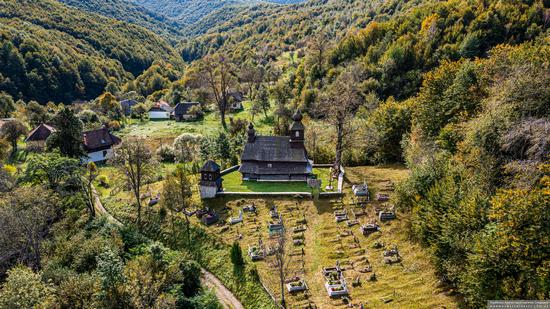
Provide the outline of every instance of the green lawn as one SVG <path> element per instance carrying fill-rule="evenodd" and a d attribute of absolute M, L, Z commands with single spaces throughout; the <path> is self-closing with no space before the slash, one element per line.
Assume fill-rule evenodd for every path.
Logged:
<path fill-rule="evenodd" d="M 201 120 L 185 122 L 177 122 L 173 120 L 144 121 L 132 120 L 118 133 L 121 137 L 128 136 L 136 136 L 152 138 L 173 138 L 183 133 L 192 133 L 205 135 L 222 129 L 219 112 L 208 112 Z M 265 119 L 263 115 L 257 115 L 254 120 L 255 126 L 257 131 L 263 133 L 269 133 L 271 128 L 270 119 Z M 226 120 L 229 126 L 229 118 L 250 120 L 250 114 L 246 111 L 250 109 L 251 102 L 245 101 L 243 104 L 245 110 L 235 113 L 230 113 L 226 114 Z"/>
<path fill-rule="evenodd" d="M 232 192 L 311 192 L 311 188 L 304 182 L 267 182 L 245 181 L 242 180 L 242 176 L 237 170 L 224 176 L 223 177 L 223 186 L 225 191 Z M 322 186 L 321 191 L 325 191 L 324 188 L 329 182 L 329 168 L 314 168 L 313 173 L 317 175 L 318 178 L 322 179 Z M 336 187 L 336 182 L 333 182 L 333 186 Z"/>

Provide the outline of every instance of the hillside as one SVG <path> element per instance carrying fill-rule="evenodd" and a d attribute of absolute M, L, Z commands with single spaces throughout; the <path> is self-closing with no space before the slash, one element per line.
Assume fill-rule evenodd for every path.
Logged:
<path fill-rule="evenodd" d="M 173 21 L 168 19 L 164 16 L 154 13 L 143 7 L 126 0 L 58 0 L 61 2 L 76 8 L 101 15 L 141 26 L 154 32 L 162 35 L 171 40 L 177 39 L 181 34 L 178 24 Z"/>
<path fill-rule="evenodd" d="M 210 28 L 233 18 L 249 7 L 253 7 L 263 4 L 279 4 L 283 5 L 303 2 L 305 0 L 215 0 L 211 1 L 191 0 L 131 0 L 135 3 L 151 11 L 166 17 L 179 25 L 181 29 L 186 35 L 191 36 L 207 32 Z"/>
<path fill-rule="evenodd" d="M 91 99 L 102 93 L 105 86 L 111 78 L 115 84 L 121 85 L 150 66 L 156 60 L 161 60 L 180 67 L 181 62 L 171 46 L 163 39 L 143 28 L 126 23 L 73 9 L 51 0 L 27 1 L 8 0 L 0 8 L 0 45 L 3 49 L 0 58 L 0 89 L 7 92 L 17 98 L 22 98 L 27 100 L 67 102 L 77 99 Z"/>
<path fill-rule="evenodd" d="M 273 59 L 287 51 L 303 49 L 311 39 L 321 32 L 326 33 L 326 43 L 339 39 L 351 28 L 364 26 L 373 19 L 384 20 L 395 13 L 415 5 L 418 1 L 412 1 L 405 3 L 398 1 L 377 1 L 367 2 L 359 0 L 345 1 L 334 1 L 315 0 L 288 6 L 275 6 L 263 5 L 247 8 L 225 22 L 210 22 L 213 26 L 204 34 L 190 40 L 183 41 L 180 47 L 183 58 L 188 61 L 199 59 L 210 51 L 231 53 L 240 58 L 250 52 L 260 54 L 269 59 Z M 217 13 L 205 18 L 202 22 L 207 22 L 211 19 L 215 19 Z"/>

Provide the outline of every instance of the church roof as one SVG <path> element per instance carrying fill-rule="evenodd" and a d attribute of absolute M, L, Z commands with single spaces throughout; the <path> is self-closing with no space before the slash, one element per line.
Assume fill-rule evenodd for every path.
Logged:
<path fill-rule="evenodd" d="M 308 170 L 308 165 L 300 163 L 298 164 L 286 164 L 286 165 L 269 168 L 270 167 L 262 167 L 258 162 L 248 161 L 242 163 L 238 171 L 244 174 L 271 175 L 275 175 L 307 174 L 311 171 Z"/>
<path fill-rule="evenodd" d="M 240 161 L 287 162 L 308 162 L 306 151 L 303 147 L 297 148 L 292 148 L 290 142 L 290 137 L 286 136 L 256 136 L 254 142 L 246 144 Z"/>

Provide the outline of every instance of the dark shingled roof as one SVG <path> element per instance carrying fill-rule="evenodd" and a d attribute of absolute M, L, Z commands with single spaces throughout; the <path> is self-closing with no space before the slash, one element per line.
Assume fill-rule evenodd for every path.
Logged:
<path fill-rule="evenodd" d="M 282 175 L 299 174 L 307 174 L 310 172 L 307 168 L 308 165 L 302 163 L 294 165 L 289 164 L 282 166 L 277 166 L 276 168 L 272 168 L 262 167 L 256 162 L 247 161 L 242 163 L 238 171 L 244 174 L 271 175 L 277 175 L 284 174 Z"/>
<path fill-rule="evenodd" d="M 208 160 L 201 169 L 201 172 L 215 172 L 220 170 L 220 166 L 218 164 L 211 160 Z"/>
<path fill-rule="evenodd" d="M 188 114 L 191 107 L 201 105 L 197 102 L 183 102 L 177 104 L 174 109 L 174 114 L 177 115 L 184 115 Z"/>
<path fill-rule="evenodd" d="M 86 151 L 95 151 L 103 149 L 107 149 L 111 147 L 120 143 L 121 139 L 110 133 L 106 127 L 104 127 L 99 129 L 83 132 L 83 141 L 84 147 Z"/>
<path fill-rule="evenodd" d="M 243 161 L 286 162 L 308 162 L 306 152 L 304 148 L 291 148 L 288 136 L 256 136 L 254 143 L 246 143 L 241 159 Z"/>
<path fill-rule="evenodd" d="M 34 141 L 45 141 L 52 133 L 56 131 L 56 129 L 48 125 L 44 124 L 40 124 L 40 125 L 36 127 L 33 131 L 30 132 L 28 136 L 25 140 L 25 142 Z"/>

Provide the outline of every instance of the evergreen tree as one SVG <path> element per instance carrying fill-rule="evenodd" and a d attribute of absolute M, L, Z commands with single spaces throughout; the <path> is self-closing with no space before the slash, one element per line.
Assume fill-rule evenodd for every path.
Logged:
<path fill-rule="evenodd" d="M 47 140 L 47 145 L 49 149 L 59 149 L 63 155 L 71 157 L 81 157 L 84 153 L 82 146 L 82 135 L 83 125 L 82 123 L 71 109 L 67 107 L 64 107 L 55 115 L 52 121 L 56 130 Z"/>

